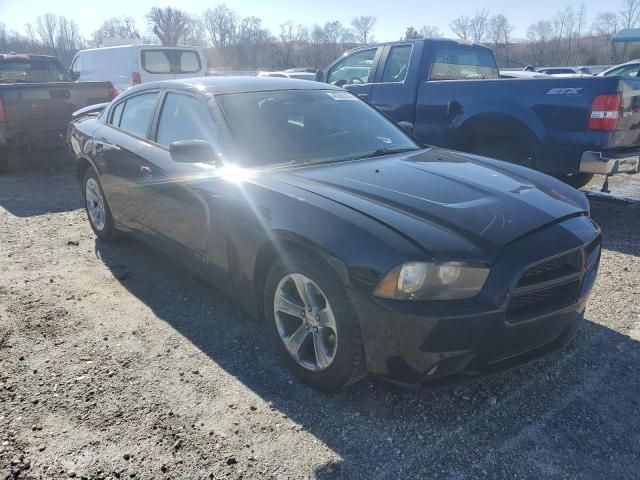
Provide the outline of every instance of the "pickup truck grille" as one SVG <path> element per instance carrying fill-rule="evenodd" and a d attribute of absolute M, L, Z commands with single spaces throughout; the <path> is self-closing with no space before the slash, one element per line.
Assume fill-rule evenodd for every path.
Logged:
<path fill-rule="evenodd" d="M 545 260 L 530 266 L 523 274 L 518 282 L 509 302 L 506 314 L 507 323 L 516 324 L 537 318 L 541 316 L 555 312 L 574 303 L 580 294 L 583 279 L 597 264 L 601 251 L 600 236 L 588 244 L 578 249 Z"/>

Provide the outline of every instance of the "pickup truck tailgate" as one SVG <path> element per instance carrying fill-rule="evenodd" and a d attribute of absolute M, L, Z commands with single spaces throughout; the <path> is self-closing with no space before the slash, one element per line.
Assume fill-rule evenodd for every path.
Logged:
<path fill-rule="evenodd" d="M 3 102 L 6 120 L 6 127 L 8 135 L 22 143 L 47 144 L 65 132 L 67 123 L 71 120 L 73 111 L 89 105 L 111 101 L 112 95 L 112 85 L 108 82 L 56 82 L 31 84 L 21 83 L 0 85 L 0 97 Z"/>
<path fill-rule="evenodd" d="M 626 149 L 633 148 L 637 149 L 640 145 L 640 80 L 634 79 L 620 79 L 620 89 L 622 95 L 622 99 L 620 117 L 616 128 L 609 139 L 607 149 Z"/>

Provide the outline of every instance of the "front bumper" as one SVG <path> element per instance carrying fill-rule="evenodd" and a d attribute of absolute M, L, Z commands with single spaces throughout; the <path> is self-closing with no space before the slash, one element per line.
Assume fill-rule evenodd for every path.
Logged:
<path fill-rule="evenodd" d="M 585 173 L 601 174 L 610 175 L 620 173 L 637 173 L 640 167 L 640 156 L 636 154 L 617 157 L 612 155 L 607 155 L 602 152 L 587 151 L 582 154 L 579 171 Z"/>
<path fill-rule="evenodd" d="M 522 316 L 522 309 L 518 310 L 518 319 L 513 318 L 513 301 L 524 288 L 516 288 L 520 279 L 530 266 L 557 256 L 559 252 L 582 252 L 586 245 L 599 244 L 599 229 L 586 217 L 578 217 L 553 225 L 514 242 L 503 249 L 498 260 L 492 266 L 491 273 L 483 290 L 475 299 L 455 302 L 417 302 L 385 300 L 357 294 L 353 300 L 360 320 L 368 369 L 371 373 L 401 384 L 426 387 L 472 379 L 525 363 L 562 348 L 571 340 L 581 321 L 596 276 L 599 260 L 599 247 L 592 257 L 570 281 L 576 285 L 575 295 L 562 304 L 553 304 L 551 300 L 542 299 L 530 308 L 533 315 Z"/>

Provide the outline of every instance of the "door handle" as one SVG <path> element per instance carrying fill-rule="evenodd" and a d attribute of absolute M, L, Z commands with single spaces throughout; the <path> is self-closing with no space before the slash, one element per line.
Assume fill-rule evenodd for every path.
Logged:
<path fill-rule="evenodd" d="M 146 166 L 141 166 L 139 170 L 140 174 L 140 175 L 143 179 L 148 180 L 152 179 L 153 176 L 151 168 L 150 168 Z"/>
<path fill-rule="evenodd" d="M 95 148 L 96 152 L 101 152 L 113 150 L 119 150 L 119 147 L 113 144 L 107 143 L 105 143 L 101 141 L 96 141 L 95 144 Z"/>

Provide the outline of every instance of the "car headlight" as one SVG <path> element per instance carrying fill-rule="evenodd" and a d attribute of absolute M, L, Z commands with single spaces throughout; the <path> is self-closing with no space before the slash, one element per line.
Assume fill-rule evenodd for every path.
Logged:
<path fill-rule="evenodd" d="M 489 268 L 482 266 L 474 266 L 456 262 L 439 263 L 423 262 L 410 262 L 397 267 L 386 275 L 374 291 L 374 295 L 382 298 L 416 300 L 445 300 L 470 298 L 476 296 L 484 285 L 489 273 Z"/>

